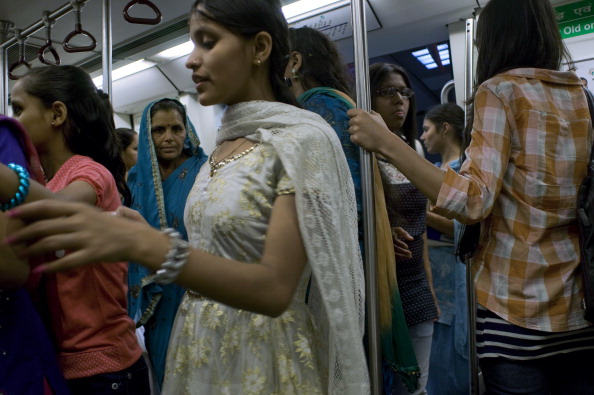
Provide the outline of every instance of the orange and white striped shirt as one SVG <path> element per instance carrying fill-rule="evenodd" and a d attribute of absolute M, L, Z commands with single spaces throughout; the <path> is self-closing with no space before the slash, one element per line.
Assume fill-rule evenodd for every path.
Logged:
<path fill-rule="evenodd" d="M 519 68 L 502 73 L 484 82 L 475 95 L 474 122 L 471 142 L 466 151 L 467 158 L 459 173 L 447 170 L 434 211 L 467 224 L 482 221 L 480 243 L 472 262 L 478 303 L 513 324 L 526 328 L 550 332 L 574 330 L 588 326 L 582 307 L 582 281 L 579 272 L 579 244 L 576 220 L 576 198 L 578 189 L 585 176 L 593 140 L 590 116 L 580 79 L 574 73 L 530 68 Z"/>

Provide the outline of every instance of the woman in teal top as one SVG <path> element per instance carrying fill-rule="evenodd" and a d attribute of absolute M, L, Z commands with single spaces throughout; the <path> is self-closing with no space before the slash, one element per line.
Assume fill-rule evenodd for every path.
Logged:
<path fill-rule="evenodd" d="M 355 187 L 359 227 L 359 240 L 363 240 L 361 187 L 359 148 L 351 142 L 348 127 L 349 118 L 346 113 L 349 109 L 355 107 L 355 103 L 349 96 L 350 91 L 348 77 L 343 65 L 340 55 L 333 42 L 324 34 L 315 29 L 306 27 L 295 29 L 290 29 L 291 53 L 285 72 L 285 80 L 303 108 L 318 114 L 331 125 L 337 134 L 343 148 Z"/>
<path fill-rule="evenodd" d="M 201 147 L 196 130 L 188 118 L 184 107 L 178 100 L 165 98 L 151 103 L 144 110 L 140 126 L 137 164 L 130 170 L 127 181 L 131 191 L 133 202 L 131 207 L 141 213 L 148 223 L 157 229 L 174 228 L 187 240 L 187 233 L 183 221 L 183 217 L 187 196 L 193 185 L 198 171 L 207 158 Z M 130 263 L 128 280 L 129 288 L 129 314 L 136 322 L 137 327 L 144 326 L 145 345 L 151 362 L 156 383 L 160 386 L 163 380 L 166 357 L 170 334 L 178 307 L 185 290 L 176 284 L 162 285 L 153 282 L 152 275 L 146 268 L 134 263 Z"/>
<path fill-rule="evenodd" d="M 348 110 L 356 106 L 350 95 L 349 78 L 338 50 L 330 38 L 318 30 L 307 27 L 290 29 L 291 53 L 285 71 L 285 81 L 303 108 L 318 114 L 334 129 L 340 141 L 354 184 L 358 218 L 358 230 L 359 242 L 362 254 L 364 233 L 359 147 L 350 141 Z M 389 275 L 379 279 L 380 297 L 379 303 L 390 310 L 389 318 L 381 322 L 381 345 L 384 362 L 384 389 L 389 393 L 394 384 L 395 373 L 399 373 L 403 382 L 412 389 L 418 386 L 417 374 L 418 368 L 406 326 L 399 293 L 395 281 L 389 282 Z M 388 228 L 376 224 L 377 272 L 382 272 L 381 266 L 394 265 L 393 256 L 401 257 L 410 254 L 408 247 L 402 240 L 392 238 Z M 385 225 L 389 226 L 387 215 L 376 203 L 376 223 L 385 220 Z M 378 182 L 374 184 L 376 195 L 383 196 L 383 189 L 377 173 Z M 396 232 L 401 235 L 403 230 L 399 228 Z M 385 294 L 381 292 L 382 287 L 387 290 Z M 386 258 L 391 254 L 393 258 Z M 387 237 L 388 242 L 383 244 Z M 386 214 L 384 219 L 381 214 Z"/>

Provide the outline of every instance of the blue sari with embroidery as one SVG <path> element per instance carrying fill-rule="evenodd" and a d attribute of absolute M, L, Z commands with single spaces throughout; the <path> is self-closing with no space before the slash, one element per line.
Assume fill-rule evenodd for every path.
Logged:
<path fill-rule="evenodd" d="M 304 109 L 317 113 L 334 129 L 341 143 L 354 184 L 357 209 L 359 238 L 361 251 L 363 252 L 362 198 L 359 147 L 350 141 L 350 134 L 348 133 L 349 123 L 349 118 L 346 113 L 349 109 L 354 108 L 354 103 L 350 102 L 337 91 L 333 89 L 324 87 L 318 87 L 309 90 L 300 95 L 297 99 Z"/>
<path fill-rule="evenodd" d="M 159 100 L 149 104 L 143 112 L 140 126 L 137 164 L 129 172 L 127 181 L 132 195 L 132 208 L 140 212 L 150 225 L 158 229 L 170 227 L 176 229 L 187 241 L 187 232 L 184 225 L 183 216 L 187 197 L 193 185 L 197 174 L 207 158 L 201 147 L 196 130 L 187 117 L 187 135 L 184 145 L 184 151 L 191 156 L 163 181 L 161 177 L 155 148 L 152 140 L 150 110 Z M 137 327 L 144 326 L 145 345 L 152 365 L 155 378 L 160 387 L 163 381 L 166 357 L 170 334 L 179 304 L 186 289 L 175 284 L 161 285 L 153 282 L 153 273 L 141 265 L 131 262 L 129 266 L 128 281 L 129 288 L 128 299 L 128 313 L 136 322 Z"/>

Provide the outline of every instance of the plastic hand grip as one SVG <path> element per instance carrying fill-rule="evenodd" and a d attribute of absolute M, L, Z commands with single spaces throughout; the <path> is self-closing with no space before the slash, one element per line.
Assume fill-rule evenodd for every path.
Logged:
<path fill-rule="evenodd" d="M 53 47 L 51 41 L 48 41 L 45 45 L 40 48 L 38 52 L 38 58 L 41 63 L 49 65 L 60 65 L 61 61 L 59 56 L 57 52 Z M 46 54 L 49 53 L 53 56 L 54 60 L 53 61 L 46 59 Z"/>
<path fill-rule="evenodd" d="M 96 48 L 97 43 L 95 37 L 90 33 L 82 29 L 81 16 L 81 9 L 84 5 L 85 0 L 70 0 L 75 17 L 76 22 L 75 25 L 75 30 L 68 34 L 64 40 L 63 47 L 66 52 L 73 53 L 80 52 L 91 51 Z M 70 40 L 79 35 L 85 36 L 91 40 L 90 44 L 86 46 L 74 46 L 70 44 Z"/>
<path fill-rule="evenodd" d="M 68 34 L 64 40 L 63 47 L 66 52 L 73 53 L 80 52 L 91 51 L 95 48 L 97 44 L 96 40 L 92 34 L 82 29 L 82 25 L 79 23 L 77 23 L 74 31 Z M 91 41 L 90 45 L 84 46 L 74 46 L 70 44 L 71 40 L 78 35 L 82 35 L 88 37 Z"/>
<path fill-rule="evenodd" d="M 21 30 L 15 30 L 15 36 L 19 43 L 19 60 L 10 66 L 8 70 L 8 78 L 12 80 L 16 80 L 21 77 L 14 74 L 12 72 L 20 66 L 25 66 L 28 70 L 32 66 L 27 62 L 25 58 L 26 42 L 27 38 L 21 36 Z"/>
<path fill-rule="evenodd" d="M 8 74 L 9 79 L 14 80 L 16 80 L 20 77 L 15 75 L 12 72 L 20 66 L 24 66 L 28 69 L 31 69 L 31 65 L 26 61 L 23 59 L 21 59 L 9 67 Z"/>
<path fill-rule="evenodd" d="M 42 17 L 45 26 L 46 32 L 46 44 L 41 47 L 38 51 L 38 58 L 41 63 L 49 65 L 60 65 L 61 61 L 59 56 L 57 52 L 52 45 L 51 32 L 52 25 L 52 21 L 49 16 L 51 12 L 47 11 L 44 11 Z M 54 60 L 53 61 L 46 59 L 46 54 L 49 53 L 53 56 Z"/>
<path fill-rule="evenodd" d="M 130 23 L 138 24 L 155 25 L 160 23 L 162 19 L 162 15 L 158 7 L 149 0 L 132 0 L 126 5 L 124 9 L 123 14 L 124 19 Z M 155 13 L 155 18 L 142 18 L 134 17 L 130 16 L 129 11 L 135 5 L 145 5 L 152 9 Z"/>

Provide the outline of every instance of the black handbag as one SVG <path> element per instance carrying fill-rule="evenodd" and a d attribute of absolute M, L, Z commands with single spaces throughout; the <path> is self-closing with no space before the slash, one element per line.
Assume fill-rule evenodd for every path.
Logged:
<path fill-rule="evenodd" d="M 588 164 L 587 174 L 578 191 L 577 211 L 580 245 L 580 265 L 582 273 L 584 289 L 584 299 L 585 319 L 594 324 L 594 148 L 593 146 Z M 592 120 L 592 124 L 594 127 L 594 98 L 591 92 L 585 89 L 589 109 Z"/>

